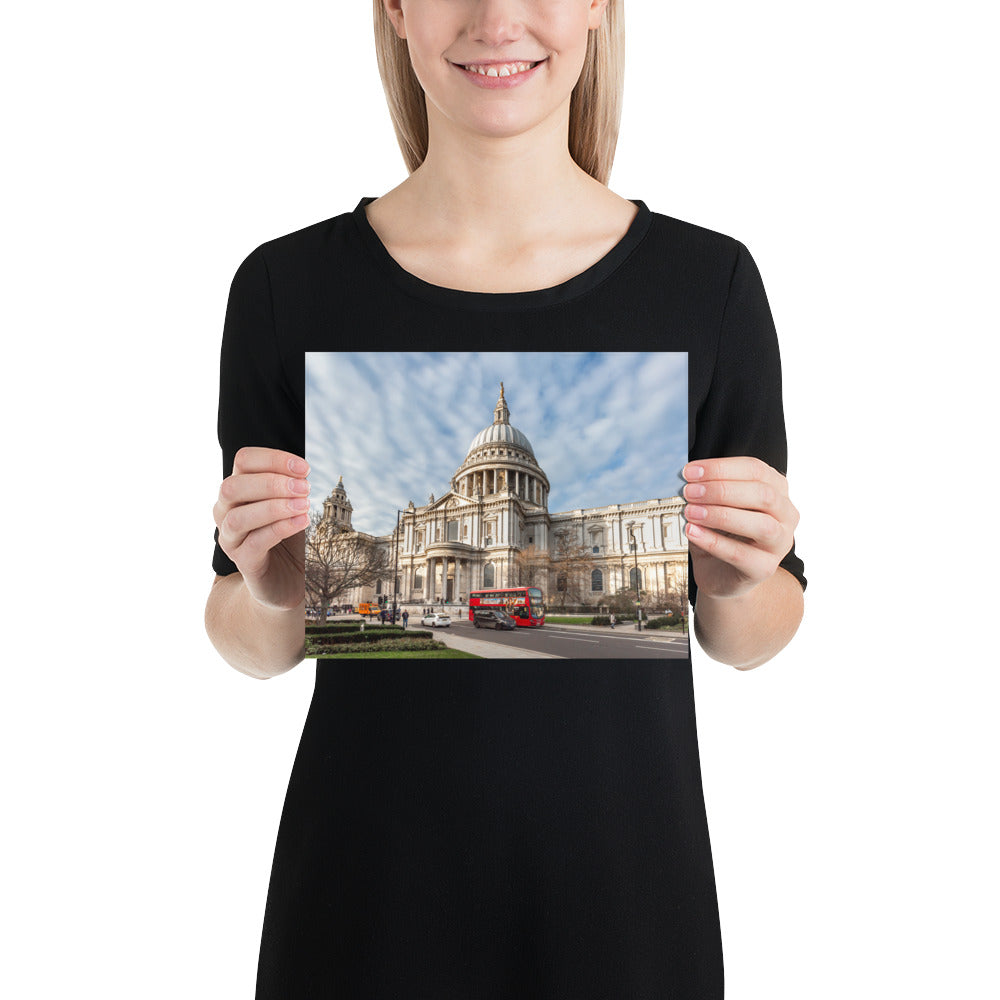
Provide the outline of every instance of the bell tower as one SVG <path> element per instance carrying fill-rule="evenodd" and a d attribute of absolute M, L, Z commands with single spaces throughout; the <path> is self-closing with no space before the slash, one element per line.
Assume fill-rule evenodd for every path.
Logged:
<path fill-rule="evenodd" d="M 337 485 L 323 504 L 324 513 L 323 520 L 327 526 L 327 530 L 338 531 L 352 531 L 351 519 L 353 507 L 347 496 L 343 483 L 343 479 L 341 475 Z"/>

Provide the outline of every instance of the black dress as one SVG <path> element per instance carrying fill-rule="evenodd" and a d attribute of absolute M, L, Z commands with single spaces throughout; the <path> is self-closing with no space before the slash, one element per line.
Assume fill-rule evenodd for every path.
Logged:
<path fill-rule="evenodd" d="M 256 1000 L 669 1000 L 717 1000 L 723 996 L 723 957 L 712 859 L 701 780 L 690 660 L 318 661 L 313 695 L 284 802 L 264 916 Z M 759 272 L 745 247 L 733 239 L 650 211 L 642 201 L 625 237 L 601 261 L 559 286 L 521 293 L 472 293 L 428 284 L 396 264 L 366 219 L 367 196 L 349 212 L 260 245 L 239 266 L 230 291 L 222 349 L 219 431 L 226 476 L 239 447 L 252 444 L 304 454 L 304 352 L 354 350 L 364 341 L 386 350 L 469 350 L 469 330 L 500 335 L 510 351 L 604 350 L 689 352 L 689 458 L 755 455 L 784 473 L 786 454 L 777 341 Z M 781 564 L 805 585 L 802 564 L 792 549 Z M 223 576 L 236 568 L 217 545 L 212 566 Z"/>

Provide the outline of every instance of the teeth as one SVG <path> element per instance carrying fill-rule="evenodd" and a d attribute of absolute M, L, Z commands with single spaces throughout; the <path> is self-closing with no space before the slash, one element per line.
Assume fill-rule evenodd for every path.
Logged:
<path fill-rule="evenodd" d="M 527 70 L 537 64 L 529 62 L 518 62 L 495 66 L 465 66 L 464 68 L 469 71 L 476 72 L 480 75 L 495 77 L 504 77 L 516 74 Z"/>

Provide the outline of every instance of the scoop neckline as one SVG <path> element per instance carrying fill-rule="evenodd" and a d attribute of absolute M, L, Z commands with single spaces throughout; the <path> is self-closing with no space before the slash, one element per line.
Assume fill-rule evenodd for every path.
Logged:
<path fill-rule="evenodd" d="M 641 199 L 628 199 L 639 208 L 629 227 L 618 242 L 602 257 L 583 271 L 556 285 L 544 288 L 517 292 L 483 292 L 451 288 L 426 281 L 403 268 L 391 255 L 371 225 L 364 208 L 375 200 L 376 196 L 362 196 L 352 214 L 364 243 L 382 270 L 399 286 L 410 294 L 433 303 L 487 311 L 536 308 L 565 302 L 593 289 L 605 280 L 625 261 L 646 235 L 652 222 L 652 213 Z"/>

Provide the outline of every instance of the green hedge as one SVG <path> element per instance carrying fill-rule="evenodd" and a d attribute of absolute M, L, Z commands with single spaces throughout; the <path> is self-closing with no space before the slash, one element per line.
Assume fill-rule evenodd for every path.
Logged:
<path fill-rule="evenodd" d="M 602 626 L 610 626 L 610 616 L 594 616 L 590 622 L 591 625 Z M 616 615 L 616 626 L 626 623 L 634 623 L 635 618 Z"/>
<path fill-rule="evenodd" d="M 436 650 L 444 650 L 449 648 L 444 644 L 432 639 L 407 639 L 387 641 L 375 645 L 366 642 L 358 643 L 343 643 L 332 646 L 319 646 L 312 651 L 321 655 L 336 656 L 354 653 L 366 653 L 379 652 L 394 653 Z"/>
<path fill-rule="evenodd" d="M 432 633 L 424 631 L 390 632 L 371 630 L 367 629 L 363 632 L 357 631 L 351 633 L 306 637 L 313 647 L 326 647 L 354 643 L 359 644 L 384 643 L 396 643 L 411 638 L 420 640 L 432 638 Z"/>

